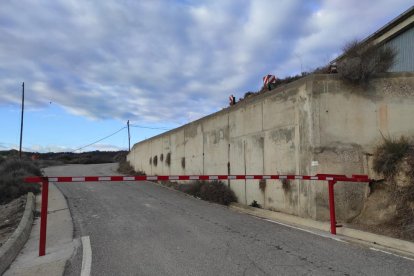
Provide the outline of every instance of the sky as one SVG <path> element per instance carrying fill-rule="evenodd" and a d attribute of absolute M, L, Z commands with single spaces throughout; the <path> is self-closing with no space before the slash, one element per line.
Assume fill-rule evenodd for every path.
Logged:
<path fill-rule="evenodd" d="M 77 0 L 1 0 L 0 7 L 0 150 L 19 149 L 22 86 L 25 82 L 25 104 L 23 138 L 23 150 L 42 152 L 109 150 L 128 150 L 127 120 L 131 125 L 131 147 L 135 143 L 218 111 L 228 105 L 228 97 L 232 94 L 239 98 L 249 91 L 258 91 L 262 85 L 262 77 L 270 73 L 280 78 L 305 72 L 326 64 L 340 54 L 344 45 L 351 40 L 365 38 L 409 8 L 413 1 L 399 0 L 376 0 L 374 6 L 370 0 L 327 0 L 323 1 L 287 0 L 218 0 L 214 1 L 192 0 L 140 0 L 95 1 Z"/>

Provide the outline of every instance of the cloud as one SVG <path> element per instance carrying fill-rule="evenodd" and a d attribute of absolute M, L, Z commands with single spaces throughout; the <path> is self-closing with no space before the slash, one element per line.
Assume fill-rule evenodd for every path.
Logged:
<path fill-rule="evenodd" d="M 41 153 L 54 152 L 74 152 L 75 149 L 70 147 L 60 145 L 50 144 L 46 145 L 32 144 L 34 145 L 24 146 L 21 151 L 30 152 L 37 152 Z M 91 146 L 75 151 L 77 153 L 81 152 L 98 151 L 115 151 L 128 150 L 124 147 L 120 147 L 115 145 L 98 143 Z M 19 146 L 17 144 L 5 143 L 0 143 L 0 150 L 11 150 L 9 149 L 19 150 Z"/>
<path fill-rule="evenodd" d="M 311 16 L 307 18 L 305 23 L 308 27 L 307 32 L 303 34 L 294 46 L 290 54 L 289 60 L 281 65 L 277 70 L 290 74 L 297 71 L 301 65 L 304 71 L 313 69 L 319 66 L 323 66 L 340 54 L 344 45 L 351 40 L 356 39 L 362 40 L 396 17 L 410 7 L 409 1 L 402 0 L 392 1 L 382 0 L 376 1 L 374 6 L 371 1 L 362 1 L 352 0 L 348 1 L 332 0 L 324 0 Z"/>
<path fill-rule="evenodd" d="M 281 76 L 298 73 L 301 64 L 304 69 L 309 69 L 327 62 L 340 52 L 342 44 L 350 39 L 367 35 L 383 24 L 384 18 L 391 19 L 410 6 L 409 1 L 377 1 L 374 6 L 370 1 L 287 1 L 160 1 L 44 1 L 40 4 L 29 0 L 3 2 L 0 11 L 0 97 L 0 105 L 18 105 L 20 101 L 20 85 L 23 80 L 26 84 L 28 108 L 42 108 L 51 101 L 59 104 L 73 114 L 98 119 L 110 118 L 143 122 L 164 122 L 181 124 L 219 110 L 227 104 L 228 95 L 235 94 L 241 96 L 247 91 L 258 90 L 261 84 L 261 77 L 269 72 Z"/>

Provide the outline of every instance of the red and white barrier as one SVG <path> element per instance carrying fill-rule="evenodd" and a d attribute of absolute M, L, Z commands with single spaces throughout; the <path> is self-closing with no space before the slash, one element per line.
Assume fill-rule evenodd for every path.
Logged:
<path fill-rule="evenodd" d="M 43 177 L 31 177 L 25 178 L 25 182 L 32 183 L 42 183 L 42 198 L 39 249 L 39 256 L 44 256 L 46 247 L 47 210 L 48 202 L 48 190 L 49 182 L 93 182 L 124 181 L 177 181 L 200 180 L 261 180 L 265 179 L 272 180 L 291 180 L 324 181 L 328 181 L 329 201 L 331 232 L 332 234 L 336 234 L 336 228 L 341 226 L 336 224 L 334 194 L 334 184 L 339 181 L 344 182 L 364 182 L 366 183 L 371 181 L 367 175 L 352 175 L 350 178 L 345 175 L 323 174 L 319 174 L 314 176 L 296 175 L 181 175 L 147 176 L 146 175 L 140 176 L 81 176 L 75 177 L 71 176 Z"/>
<path fill-rule="evenodd" d="M 41 182 L 46 180 L 50 182 L 89 182 L 112 181 L 177 181 L 200 180 L 268 180 L 278 180 L 282 179 L 295 180 L 314 180 L 329 181 L 331 180 L 349 182 L 369 182 L 368 176 L 364 175 L 353 175 L 350 177 L 343 175 L 339 175 L 319 174 L 314 176 L 298 175 L 171 175 L 149 176 L 145 175 L 141 176 L 88 176 L 68 177 L 64 176 L 54 177 L 29 177 L 24 180 L 27 182 Z"/>

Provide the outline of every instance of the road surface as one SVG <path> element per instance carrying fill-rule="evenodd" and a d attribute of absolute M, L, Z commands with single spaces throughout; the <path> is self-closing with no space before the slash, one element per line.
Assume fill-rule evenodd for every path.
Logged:
<path fill-rule="evenodd" d="M 86 183 L 59 183 L 58 186 L 68 200 L 75 227 L 75 237 L 89 237 L 92 260 L 91 275 L 412 275 L 414 268 L 414 261 L 372 250 L 359 245 L 341 242 L 284 226 L 233 211 L 223 206 L 196 199 L 149 182 L 88 182 Z M 47 169 L 47 176 L 115 175 L 116 164 L 102 164 L 100 165 L 76 165 L 53 167 Z M 83 253 L 90 250 L 80 247 L 65 271 L 67 275 L 80 275 Z"/>

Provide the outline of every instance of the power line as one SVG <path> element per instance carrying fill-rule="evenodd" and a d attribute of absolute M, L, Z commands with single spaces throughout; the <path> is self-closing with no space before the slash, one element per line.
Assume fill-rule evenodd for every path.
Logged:
<path fill-rule="evenodd" d="M 135 125 L 130 124 L 131 127 L 142 128 L 150 129 L 165 130 L 169 130 L 169 128 L 159 127 L 149 127 L 145 126 Z"/>
<path fill-rule="evenodd" d="M 90 146 L 95 144 L 108 138 L 118 133 L 126 128 L 127 127 L 122 127 L 122 128 L 111 134 L 94 142 L 89 144 L 76 149 L 71 152 L 74 152 Z"/>

